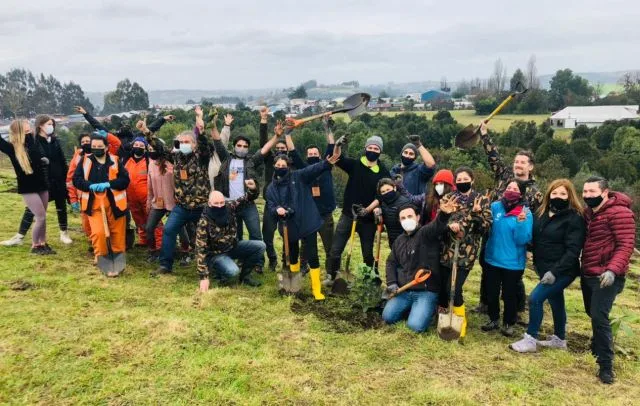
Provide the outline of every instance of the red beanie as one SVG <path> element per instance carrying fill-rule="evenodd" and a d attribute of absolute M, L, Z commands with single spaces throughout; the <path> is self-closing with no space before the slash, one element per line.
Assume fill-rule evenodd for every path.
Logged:
<path fill-rule="evenodd" d="M 455 188 L 454 176 L 452 172 L 450 170 L 444 169 L 438 171 L 433 178 L 432 181 L 433 184 L 440 183 L 444 183 L 448 184 L 452 187 Z"/>

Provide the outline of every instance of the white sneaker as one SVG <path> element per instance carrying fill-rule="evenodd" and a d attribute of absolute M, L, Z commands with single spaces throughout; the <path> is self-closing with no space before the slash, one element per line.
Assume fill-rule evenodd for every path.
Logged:
<path fill-rule="evenodd" d="M 555 335 L 549 335 L 547 340 L 536 342 L 540 345 L 544 347 L 550 348 L 554 348 L 563 350 L 567 350 L 567 341 L 561 339 Z"/>
<path fill-rule="evenodd" d="M 11 239 L 0 242 L 0 245 L 5 246 L 14 246 L 21 245 L 23 241 L 24 235 L 19 234 L 15 234 Z"/>
<path fill-rule="evenodd" d="M 536 340 L 531 336 L 526 333 L 522 339 L 508 346 L 513 350 L 520 353 L 532 353 L 537 351 L 537 347 Z"/>
<path fill-rule="evenodd" d="M 72 244 L 73 241 L 71 239 L 68 234 L 68 231 L 61 231 L 60 234 L 60 241 L 65 244 Z"/>

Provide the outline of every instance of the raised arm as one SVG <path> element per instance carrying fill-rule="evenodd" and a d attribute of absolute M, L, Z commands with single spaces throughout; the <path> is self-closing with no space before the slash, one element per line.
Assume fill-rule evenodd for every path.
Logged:
<path fill-rule="evenodd" d="M 94 129 L 99 130 L 107 131 L 107 128 L 102 125 L 102 123 L 101 123 L 90 114 L 81 106 L 75 106 L 75 111 L 83 115 L 85 119 Z"/>
<path fill-rule="evenodd" d="M 263 157 L 267 155 L 275 145 L 280 137 L 284 131 L 283 123 L 279 121 L 274 129 L 274 136 L 265 143 L 262 147 L 259 152 Z"/>
<path fill-rule="evenodd" d="M 487 126 L 482 120 L 480 127 L 481 134 L 481 138 L 483 145 L 485 151 L 487 155 L 489 165 L 491 169 L 494 173 L 496 179 L 502 177 L 504 173 L 507 169 L 504 163 L 496 145 L 494 143 L 489 136 Z"/>

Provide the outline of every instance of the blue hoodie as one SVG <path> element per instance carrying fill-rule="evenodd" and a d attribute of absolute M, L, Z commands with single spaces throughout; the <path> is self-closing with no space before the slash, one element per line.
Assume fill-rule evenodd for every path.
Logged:
<path fill-rule="evenodd" d="M 390 171 L 391 176 L 399 175 L 403 175 L 403 184 L 409 193 L 413 195 L 417 195 L 425 193 L 426 184 L 431 179 L 435 172 L 435 165 L 432 167 L 427 167 L 424 163 L 420 163 L 413 162 L 412 164 L 406 167 L 402 167 L 401 164 L 397 164 L 392 167 Z"/>
<path fill-rule="evenodd" d="M 524 270 L 526 265 L 526 248 L 532 237 L 533 218 L 531 212 L 527 209 L 526 221 L 520 222 L 517 221 L 517 216 L 509 215 L 508 217 L 501 200 L 491 204 L 493 222 L 488 240 L 486 246 L 485 261 L 493 266 L 509 270 L 520 271 Z"/>

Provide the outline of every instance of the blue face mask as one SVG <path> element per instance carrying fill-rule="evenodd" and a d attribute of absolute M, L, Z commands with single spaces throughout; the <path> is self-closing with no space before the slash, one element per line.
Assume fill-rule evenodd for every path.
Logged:
<path fill-rule="evenodd" d="M 193 152 L 191 144 L 180 143 L 180 152 L 186 155 L 188 155 L 192 153 Z"/>

